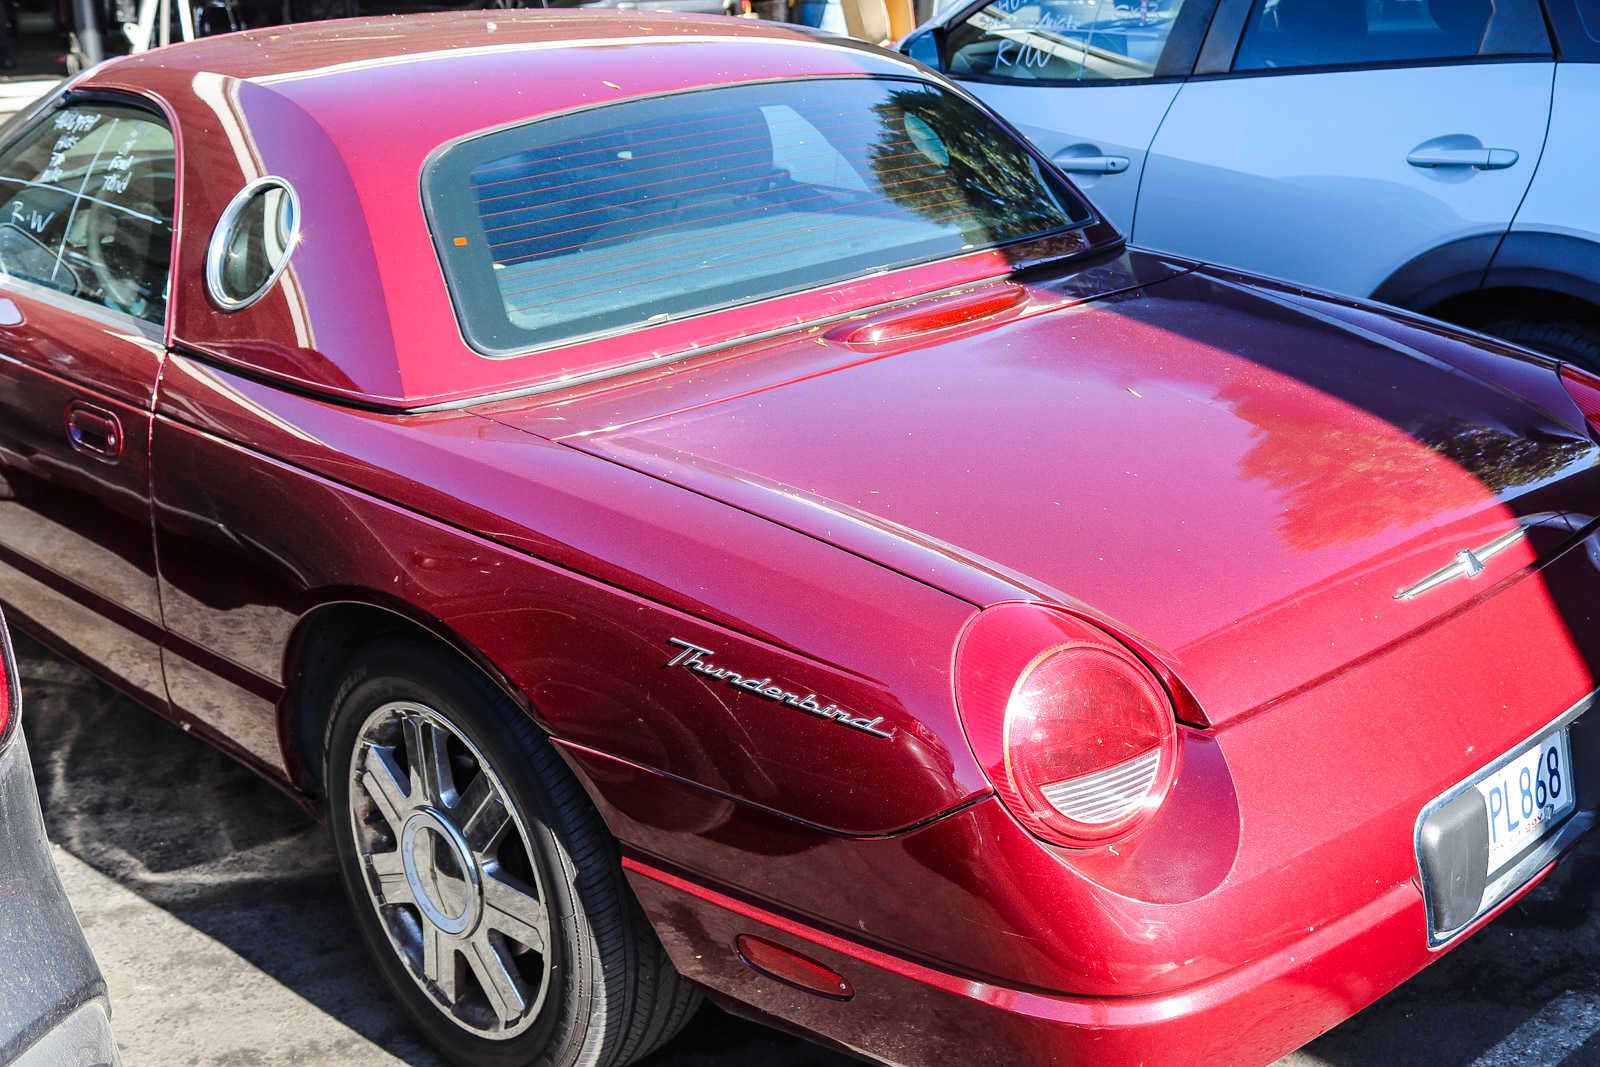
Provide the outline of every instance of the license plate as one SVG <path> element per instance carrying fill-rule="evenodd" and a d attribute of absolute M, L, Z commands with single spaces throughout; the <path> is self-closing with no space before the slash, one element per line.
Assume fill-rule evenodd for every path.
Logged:
<path fill-rule="evenodd" d="M 1577 800 L 1568 732 L 1564 729 L 1553 732 L 1516 755 L 1510 762 L 1474 785 L 1484 799 L 1488 823 L 1489 852 L 1488 872 L 1491 879 L 1525 849 L 1561 822 L 1575 808 Z"/>

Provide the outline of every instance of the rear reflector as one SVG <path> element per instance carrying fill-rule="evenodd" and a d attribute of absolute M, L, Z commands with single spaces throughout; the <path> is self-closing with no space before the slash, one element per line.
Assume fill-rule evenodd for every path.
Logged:
<path fill-rule="evenodd" d="M 842 976 L 802 955 L 768 940 L 748 934 L 741 934 L 736 940 L 738 951 L 744 962 L 762 974 L 805 991 L 834 1000 L 848 1000 L 854 996 L 853 988 Z"/>

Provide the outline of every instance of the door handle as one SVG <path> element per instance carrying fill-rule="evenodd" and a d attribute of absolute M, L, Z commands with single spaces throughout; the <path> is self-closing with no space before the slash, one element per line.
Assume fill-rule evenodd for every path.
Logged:
<path fill-rule="evenodd" d="M 1062 155 L 1054 157 L 1052 161 L 1059 170 L 1069 173 L 1096 174 L 1110 174 L 1123 173 L 1129 169 L 1130 161 L 1128 157 L 1111 155 L 1091 156 L 1072 156 Z"/>
<path fill-rule="evenodd" d="M 120 421 L 113 412 L 78 401 L 71 401 L 66 412 L 66 426 L 69 442 L 74 449 L 100 459 L 114 461 L 121 457 L 125 438 Z"/>
<path fill-rule="evenodd" d="M 1520 157 L 1517 151 L 1509 149 L 1489 148 L 1419 148 L 1407 155 L 1407 162 L 1413 166 L 1426 169 L 1437 168 L 1470 168 L 1480 170 L 1493 170 L 1509 168 L 1517 163 Z"/>

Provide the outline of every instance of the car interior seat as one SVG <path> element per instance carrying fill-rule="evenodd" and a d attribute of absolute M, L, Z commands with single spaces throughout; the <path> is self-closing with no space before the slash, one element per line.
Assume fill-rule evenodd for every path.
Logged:
<path fill-rule="evenodd" d="M 1464 56 L 1476 55 L 1486 35 L 1493 8 L 1493 0 L 1435 0 L 1429 5 L 1431 18 L 1448 39 L 1449 54 Z"/>
<path fill-rule="evenodd" d="M 1278 0 L 1276 7 L 1279 46 L 1271 64 L 1275 66 L 1310 66 L 1357 61 L 1366 58 L 1368 30 L 1366 0 Z"/>

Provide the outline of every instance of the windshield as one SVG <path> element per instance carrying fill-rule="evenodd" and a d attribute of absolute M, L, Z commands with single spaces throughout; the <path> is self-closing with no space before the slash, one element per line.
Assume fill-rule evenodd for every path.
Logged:
<path fill-rule="evenodd" d="M 452 145 L 425 168 L 423 192 L 464 335 L 479 352 L 499 355 L 678 318 L 897 267 L 1048 234 L 1086 222 L 1092 214 L 1068 187 L 982 111 L 934 85 L 910 80 L 847 78 L 715 88 L 602 106 L 486 134 Z"/>

